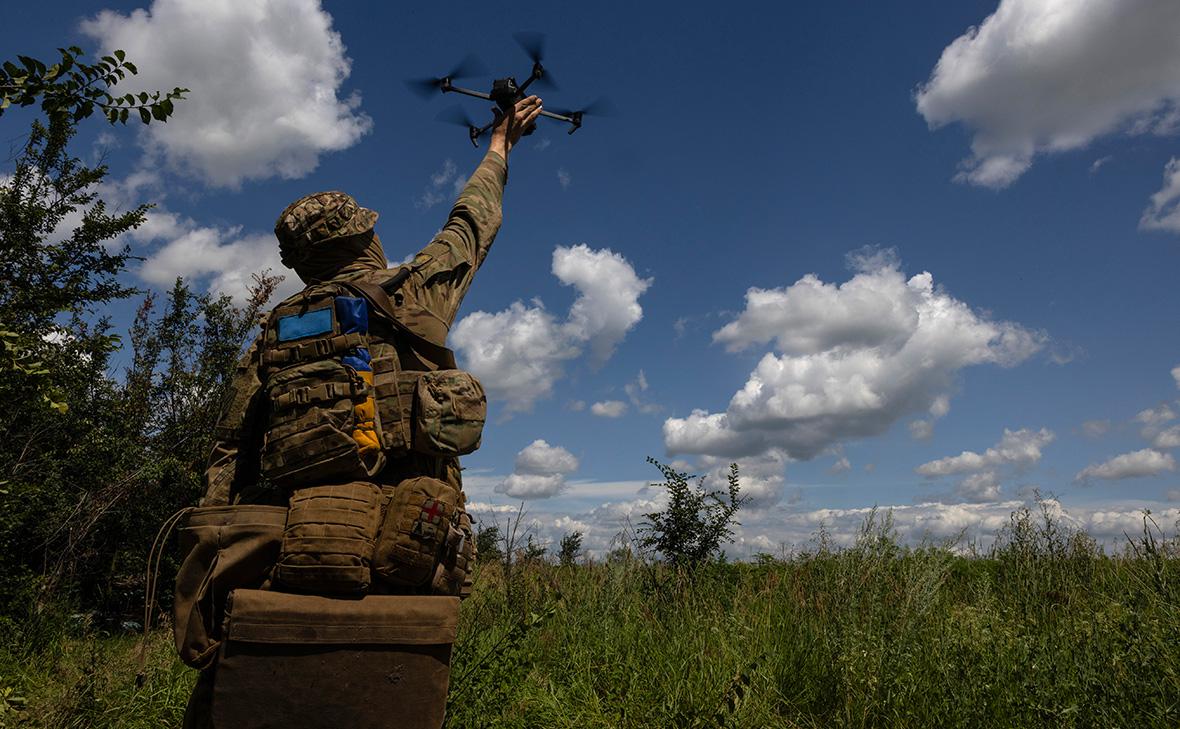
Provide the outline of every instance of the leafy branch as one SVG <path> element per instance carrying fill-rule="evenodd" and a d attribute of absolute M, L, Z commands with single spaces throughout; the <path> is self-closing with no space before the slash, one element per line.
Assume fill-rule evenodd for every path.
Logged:
<path fill-rule="evenodd" d="M 62 60 L 50 66 L 35 58 L 17 55 L 18 64 L 8 60 L 0 64 L 0 116 L 11 106 L 29 106 L 40 100 L 42 109 L 48 116 L 69 115 L 75 123 L 93 114 L 96 109 L 102 112 L 110 124 L 125 123 L 134 111 L 145 125 L 153 121 L 166 122 L 173 112 L 173 101 L 183 99 L 188 89 L 177 87 L 169 92 L 154 91 L 113 95 L 108 91 L 130 74 L 138 74 L 137 66 L 126 60 L 123 50 L 115 50 L 111 56 L 102 56 L 98 63 L 88 64 L 78 60 L 84 53 L 79 47 L 58 48 Z"/>

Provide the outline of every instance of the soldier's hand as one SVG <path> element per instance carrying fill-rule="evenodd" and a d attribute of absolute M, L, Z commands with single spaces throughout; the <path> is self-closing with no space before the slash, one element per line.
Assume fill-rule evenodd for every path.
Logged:
<path fill-rule="evenodd" d="M 536 96 L 530 96 L 516 102 L 512 114 L 504 114 L 493 130 L 489 149 L 498 152 L 506 157 L 519 140 L 526 130 L 533 126 L 542 109 L 542 100 Z"/>

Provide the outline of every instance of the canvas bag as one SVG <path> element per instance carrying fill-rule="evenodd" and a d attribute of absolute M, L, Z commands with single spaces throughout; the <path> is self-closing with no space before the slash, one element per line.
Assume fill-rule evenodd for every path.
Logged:
<path fill-rule="evenodd" d="M 286 506 L 238 505 L 192 508 L 183 518 L 178 537 L 182 561 L 177 575 L 173 609 L 173 629 L 177 651 L 182 661 L 195 668 L 205 669 L 214 661 L 220 641 L 225 601 L 231 591 L 240 588 L 261 588 L 269 584 L 272 569 L 278 557 L 287 513 Z"/>
<path fill-rule="evenodd" d="M 212 694 L 213 727 L 239 729 L 282 727 L 286 729 L 438 729 L 444 720 L 451 651 L 456 633 L 459 599 L 452 597 L 374 595 L 355 600 L 239 589 L 232 594 L 225 618 L 225 638 L 220 647 Z"/>

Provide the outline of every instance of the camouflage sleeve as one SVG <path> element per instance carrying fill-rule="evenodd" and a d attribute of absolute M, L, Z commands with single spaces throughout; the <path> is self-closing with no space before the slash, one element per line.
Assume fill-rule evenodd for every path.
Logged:
<path fill-rule="evenodd" d="M 250 486 L 258 481 L 259 418 L 262 401 L 262 390 L 258 372 L 258 357 L 261 335 L 251 345 L 239 362 L 226 397 L 226 405 L 215 428 L 213 443 L 205 475 L 206 492 L 200 506 L 220 506 L 230 504 L 234 494 L 240 494 L 243 486 Z"/>
<path fill-rule="evenodd" d="M 430 243 L 416 255 L 411 264 L 412 273 L 406 287 L 413 292 L 419 304 L 450 326 L 471 283 L 475 272 L 483 262 L 500 227 L 502 219 L 502 197 L 507 178 L 507 162 L 497 153 L 489 152 L 471 177 L 455 203 L 444 226 Z"/>

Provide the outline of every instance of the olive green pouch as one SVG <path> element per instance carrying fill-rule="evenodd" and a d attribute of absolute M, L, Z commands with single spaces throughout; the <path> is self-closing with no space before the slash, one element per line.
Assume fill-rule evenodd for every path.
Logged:
<path fill-rule="evenodd" d="M 487 402 L 483 387 L 472 374 L 456 369 L 448 369 L 421 373 L 416 386 L 413 436 L 414 450 L 420 453 L 439 456 L 458 456 L 470 453 L 479 448 L 487 411 Z"/>
<path fill-rule="evenodd" d="M 429 586 L 446 548 L 461 507 L 462 495 L 446 482 L 430 477 L 416 477 L 403 481 L 391 489 L 386 489 L 387 501 L 372 564 L 375 577 L 388 586 L 399 588 L 423 588 Z"/>
<path fill-rule="evenodd" d="M 275 573 L 275 582 L 283 589 L 301 592 L 354 595 L 363 594 L 370 585 L 370 563 L 380 522 L 382 493 L 374 483 L 359 481 L 350 483 L 300 488 L 293 492 Z"/>

